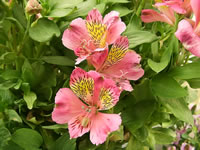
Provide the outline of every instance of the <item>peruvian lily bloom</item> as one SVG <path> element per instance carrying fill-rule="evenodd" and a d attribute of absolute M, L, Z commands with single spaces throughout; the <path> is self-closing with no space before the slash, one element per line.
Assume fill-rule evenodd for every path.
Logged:
<path fill-rule="evenodd" d="M 110 79 L 102 78 L 98 73 L 94 71 L 86 72 L 80 68 L 76 68 L 72 73 L 70 79 L 70 88 L 72 89 L 66 88 L 61 88 L 56 95 L 55 100 L 56 106 L 52 113 L 52 120 L 59 124 L 63 124 L 68 123 L 68 127 L 70 136 L 70 138 L 77 138 L 90 131 L 90 139 L 92 143 L 97 145 L 104 143 L 109 133 L 119 129 L 121 123 L 121 119 L 120 115 L 116 114 L 108 114 L 100 112 L 102 110 L 107 110 L 111 108 L 118 102 L 120 94 L 120 90 L 115 84 L 115 82 Z"/>
<path fill-rule="evenodd" d="M 160 13 L 154 10 L 150 9 L 146 9 L 142 10 L 141 20 L 146 23 L 154 22 L 158 21 L 167 23 L 171 25 L 174 25 L 176 20 L 173 9 L 169 7 L 166 5 L 164 5 L 160 3 L 156 3 L 154 6 L 160 11 Z"/>
<path fill-rule="evenodd" d="M 93 64 L 96 69 L 96 71 L 100 73 L 104 76 L 108 78 L 110 78 L 117 82 L 117 83 L 123 90 L 132 91 L 133 89 L 129 82 L 129 80 L 137 80 L 143 76 L 144 75 L 144 71 L 141 67 L 140 63 L 141 57 L 137 53 L 132 50 L 128 50 L 129 44 L 128 38 L 124 36 L 120 36 L 114 43 L 108 53 L 108 50 L 106 55 L 102 55 L 98 61 L 100 63 L 96 64 Z"/>
<path fill-rule="evenodd" d="M 196 20 L 195 22 L 191 20 L 187 19 L 187 20 L 185 19 L 179 22 L 178 27 L 178 29 L 175 34 L 178 39 L 180 40 L 184 47 L 188 50 L 194 55 L 200 57 L 200 1 L 198 0 L 191 0 L 191 6 L 196 18 Z"/>
<path fill-rule="evenodd" d="M 78 56 L 76 63 L 77 64 L 86 59 L 87 59 L 89 63 L 97 63 L 96 61 L 94 62 L 90 62 L 96 60 L 92 57 L 98 58 L 96 57 L 101 55 L 102 51 L 104 51 L 108 46 L 108 45 L 113 43 L 120 35 L 126 28 L 126 26 L 121 20 L 119 16 L 119 13 L 115 11 L 112 11 L 105 16 L 104 19 L 100 13 L 97 9 L 94 9 L 89 12 L 87 17 L 86 20 L 81 19 L 83 18 L 78 18 L 72 21 L 69 28 L 65 30 L 62 39 L 63 45 L 68 48 L 74 51 L 76 56 Z M 97 56 L 92 55 L 96 53 L 97 53 Z"/>
<path fill-rule="evenodd" d="M 161 1 L 157 0 L 157 3 L 155 5 L 159 7 L 160 6 L 167 6 L 174 10 L 176 13 L 181 14 L 185 14 L 186 16 L 190 16 L 192 9 L 191 11 L 190 0 L 159 0 Z"/>

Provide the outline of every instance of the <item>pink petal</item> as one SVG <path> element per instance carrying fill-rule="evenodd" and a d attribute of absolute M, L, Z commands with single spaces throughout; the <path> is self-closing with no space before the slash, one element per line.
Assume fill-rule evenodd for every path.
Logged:
<path fill-rule="evenodd" d="M 70 80 L 70 87 L 74 93 L 88 104 L 90 104 L 92 100 L 91 98 L 93 94 L 94 86 L 94 79 L 86 72 L 82 69 L 77 67 L 78 68 L 74 69 L 71 75 Z"/>
<path fill-rule="evenodd" d="M 88 59 L 89 64 L 91 64 L 97 69 L 99 69 L 102 65 L 106 59 L 108 54 L 108 49 L 107 47 L 104 51 L 96 52 L 89 57 L 88 57 L 87 61 Z"/>
<path fill-rule="evenodd" d="M 193 55 L 200 57 L 200 39 L 198 35 L 196 35 L 191 25 L 188 21 L 184 20 L 183 20 L 179 22 L 178 29 L 175 34 L 178 39 L 179 39 L 186 49 L 190 51 Z"/>
<path fill-rule="evenodd" d="M 89 12 L 86 21 L 87 19 L 86 23 L 86 27 L 90 36 L 92 40 L 93 45 L 95 46 L 97 50 L 95 51 L 99 51 L 99 48 L 104 50 L 104 49 L 106 46 L 106 34 L 107 36 L 106 32 L 107 28 L 106 25 L 103 24 L 102 16 L 100 12 L 96 9 L 94 9 Z"/>
<path fill-rule="evenodd" d="M 112 11 L 106 15 L 105 16 L 103 20 L 103 23 L 107 25 L 107 29 L 108 28 L 114 23 L 120 19 L 119 14 L 120 13 L 116 11 Z"/>
<path fill-rule="evenodd" d="M 199 36 L 200 36 L 200 22 L 195 28 L 194 32 Z M 193 26 L 193 25 L 192 24 L 192 26 Z"/>
<path fill-rule="evenodd" d="M 88 115 L 84 112 L 81 114 L 80 114 L 77 116 L 73 118 L 68 122 L 68 126 L 70 137 L 70 138 L 74 138 L 81 137 L 81 136 L 89 131 L 91 126 L 91 118 L 87 116 Z"/>
<path fill-rule="evenodd" d="M 171 25 L 175 24 L 174 23 L 173 21 L 169 19 L 166 15 L 162 14 L 159 13 L 153 10 L 149 9 L 145 9 L 143 10 L 142 11 L 141 20 L 146 23 L 149 23 L 158 21 L 167 23 Z"/>
<path fill-rule="evenodd" d="M 103 21 L 101 13 L 97 10 L 99 9 L 92 9 L 88 14 L 87 18 L 85 19 L 89 22 L 100 23 L 102 23 L 102 19 Z"/>
<path fill-rule="evenodd" d="M 56 106 L 53 111 L 52 114 L 52 120 L 56 122 L 57 123 L 62 124 L 66 123 L 72 118 L 75 116 L 76 116 L 81 113 L 81 107 L 86 105 L 80 101 L 77 97 L 70 89 L 66 88 L 61 88 L 57 93 L 55 99 Z"/>
<path fill-rule="evenodd" d="M 191 0 L 191 6 L 196 18 L 196 27 L 199 23 L 200 19 L 200 0 Z"/>
<path fill-rule="evenodd" d="M 114 65 L 103 71 L 103 74 L 107 74 L 105 75 L 115 78 L 119 78 L 131 80 L 137 80 L 143 76 L 144 75 L 144 71 L 141 67 L 139 63 L 141 58 L 138 54 L 133 51 L 128 51 L 130 52 L 127 52 L 124 58 L 118 63 Z M 115 72 L 114 74 L 112 73 Z"/>
<path fill-rule="evenodd" d="M 173 9 L 169 8 L 171 7 L 163 6 L 158 6 L 158 7 L 155 5 L 157 8 L 161 13 L 162 14 L 163 14 L 168 18 L 174 23 L 175 23 L 176 19 L 174 15 L 174 13 Z"/>
<path fill-rule="evenodd" d="M 124 78 L 128 79 L 129 80 L 137 80 L 143 76 L 144 75 L 144 71 L 141 67 L 140 62 L 141 57 L 137 53 L 133 51 L 128 51 L 130 52 L 127 52 L 124 58 L 125 59 L 122 59 L 119 63 L 114 66 L 113 65 L 113 69 L 122 68 L 121 70 L 125 73 Z M 127 67 L 121 68 L 123 67 L 121 66 L 125 66 Z M 127 63 L 127 66 L 126 65 Z"/>
<path fill-rule="evenodd" d="M 126 27 L 127 26 L 123 23 L 125 22 L 122 22 L 120 18 L 116 21 L 115 20 L 112 24 L 111 23 L 109 28 L 108 28 L 106 41 L 108 44 L 112 44 L 113 43 L 120 37 L 121 33 L 125 31 Z"/>
<path fill-rule="evenodd" d="M 129 81 L 130 80 L 120 80 L 118 81 L 117 79 L 117 83 L 119 84 L 119 88 L 120 86 L 123 90 L 131 92 L 133 89 Z"/>
<path fill-rule="evenodd" d="M 82 42 L 84 41 L 88 41 L 90 38 L 85 24 L 85 20 L 81 19 L 82 18 L 78 18 L 74 20 L 71 23 L 69 28 L 65 30 L 63 34 L 62 41 L 63 45 L 69 49 L 75 50 L 76 48 L 80 47 Z"/>
<path fill-rule="evenodd" d="M 89 75 L 94 79 L 94 91 L 92 99 L 92 106 L 96 106 L 99 110 L 106 110 L 111 108 L 118 102 L 121 91 L 120 90 L 116 85 L 114 81 L 110 79 L 104 78 L 98 73 L 95 71 L 89 71 L 88 74 Z"/>
<path fill-rule="evenodd" d="M 90 135 L 90 139 L 92 143 L 97 145 L 101 144 L 105 142 L 108 135 L 111 132 L 118 130 L 122 121 L 120 116 L 116 114 L 106 114 L 98 112 L 98 114 L 97 115 L 93 117 L 91 127 Z"/>
<path fill-rule="evenodd" d="M 186 11 L 183 7 L 183 1 L 181 0 L 174 0 L 172 1 L 166 1 L 163 3 L 157 3 L 154 5 L 158 7 L 161 6 L 168 6 L 174 10 L 176 12 L 180 14 L 185 14 L 186 12 Z"/>
<path fill-rule="evenodd" d="M 118 38 L 114 44 L 113 45 L 109 53 L 107 58 L 102 67 L 98 69 L 98 73 L 99 72 L 104 75 L 108 78 L 111 78 L 121 85 L 120 87 L 129 91 L 133 90 L 132 89 L 132 88 L 128 81 L 125 80 L 136 80 L 143 76 L 144 72 L 144 71 L 140 66 L 140 61 L 141 57 L 136 53 L 133 51 L 128 51 L 128 39 L 129 38 L 121 36 L 123 37 Z"/>
<path fill-rule="evenodd" d="M 87 56 L 79 57 L 77 58 L 76 61 L 75 65 L 77 65 L 84 61 L 85 60 L 89 57 L 89 55 L 85 55 Z"/>
<path fill-rule="evenodd" d="M 119 100 L 120 95 L 121 91 L 120 90 L 117 86 L 115 82 L 113 80 L 104 78 L 101 84 L 103 85 L 99 86 L 99 88 L 97 91 L 97 87 L 94 94 L 94 98 L 97 94 L 97 96 L 99 100 L 99 110 L 107 110 L 111 108 L 116 105 L 116 104 Z"/>
<path fill-rule="evenodd" d="M 103 65 L 99 70 L 101 72 L 107 68 L 117 63 L 122 59 L 123 59 L 123 58 L 128 50 L 129 43 L 128 38 L 124 36 L 120 36 L 115 42 L 112 46 L 110 50 L 106 60 Z"/>
<path fill-rule="evenodd" d="M 171 5 L 171 8 L 176 12 L 180 14 L 185 14 L 187 11 L 184 9 L 178 4 L 173 4 L 175 5 Z"/>

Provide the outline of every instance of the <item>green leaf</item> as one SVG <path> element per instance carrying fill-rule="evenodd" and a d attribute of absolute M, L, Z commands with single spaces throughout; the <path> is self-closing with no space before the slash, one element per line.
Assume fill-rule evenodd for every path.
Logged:
<path fill-rule="evenodd" d="M 103 144 L 97 147 L 96 145 L 93 145 L 89 139 L 90 138 L 85 138 L 84 140 L 80 141 L 80 143 L 78 145 L 78 149 L 81 150 L 102 150 L 105 148 L 103 146 L 105 145 Z"/>
<path fill-rule="evenodd" d="M 24 93 L 24 99 L 27 104 L 28 109 L 32 109 L 33 107 L 33 105 L 37 98 L 36 94 L 33 92 L 27 92 L 29 93 Z"/>
<path fill-rule="evenodd" d="M 132 134 L 134 134 L 135 130 L 143 126 L 148 119 L 152 114 L 154 110 L 155 106 L 155 101 L 147 100 L 149 101 L 142 101 L 132 106 L 131 105 L 123 111 L 122 112 L 122 116 L 123 124 L 129 129 Z"/>
<path fill-rule="evenodd" d="M 92 10 L 95 6 L 96 8 L 96 1 L 94 0 L 86 0 L 88 1 L 83 1 L 83 2 L 77 5 L 77 10 L 76 10 L 71 14 L 68 16 L 68 19 L 71 20 L 80 16 L 86 16 L 90 10 Z"/>
<path fill-rule="evenodd" d="M 34 77 L 32 81 L 32 86 L 31 86 L 34 90 L 38 91 L 36 90 L 44 88 L 49 88 L 55 86 L 56 86 L 56 72 L 57 70 L 52 66 L 48 64 L 45 64 L 41 61 L 37 61 L 32 64 L 32 70 Z M 40 92 L 42 92 L 41 90 Z"/>
<path fill-rule="evenodd" d="M 119 141 L 123 141 L 124 139 L 124 130 L 123 126 L 120 126 L 120 130 L 119 128 L 118 130 L 111 133 L 109 139 L 111 141 L 116 141 L 114 142 Z"/>
<path fill-rule="evenodd" d="M 5 111 L 5 112 L 9 119 L 11 122 L 11 120 L 14 121 L 21 123 L 22 123 L 22 119 L 21 118 L 16 111 L 12 109 L 9 109 Z"/>
<path fill-rule="evenodd" d="M 48 63 L 53 64 L 65 66 L 74 66 L 75 65 L 75 61 L 70 59 L 71 58 L 69 58 L 65 56 L 45 56 L 41 59 Z"/>
<path fill-rule="evenodd" d="M 68 0 L 56 0 L 58 1 L 53 0 L 49 0 L 48 2 L 50 7 L 53 9 L 51 10 L 58 9 L 71 8 L 78 5 L 80 3 L 84 1 L 82 0 L 72 0 L 74 1 Z"/>
<path fill-rule="evenodd" d="M 58 27 L 54 22 L 50 20 L 45 18 L 42 18 L 38 20 L 36 24 L 29 29 L 29 36 L 34 40 L 40 42 L 46 42 L 50 40 L 54 35 L 58 37 L 59 35 L 60 37 L 60 31 Z"/>
<path fill-rule="evenodd" d="M 156 111 L 152 114 L 151 121 L 152 119 L 152 121 L 160 123 L 165 122 L 170 120 L 170 114 L 166 112 Z"/>
<path fill-rule="evenodd" d="M 131 10 L 126 7 L 124 7 L 120 5 L 116 5 L 111 8 L 111 9 L 116 11 L 120 13 L 120 17 L 126 16 L 127 15 L 131 13 L 132 12 L 134 11 L 132 10 Z"/>
<path fill-rule="evenodd" d="M 53 130 L 56 129 L 63 129 L 61 128 L 66 129 L 68 128 L 68 125 L 66 124 L 54 124 L 56 125 L 43 126 L 42 127 L 42 128 L 47 129 Z"/>
<path fill-rule="evenodd" d="M 153 128 L 151 131 L 151 132 L 154 136 L 155 140 L 157 144 L 170 144 L 175 141 L 176 135 L 177 134 L 170 129 L 163 128 L 159 127 L 156 128 Z"/>
<path fill-rule="evenodd" d="M 135 131 L 134 136 L 139 140 L 142 142 L 145 142 L 146 138 L 147 140 L 148 135 L 148 131 L 146 127 L 144 126 Z"/>
<path fill-rule="evenodd" d="M 168 108 L 168 110 L 174 114 L 177 118 L 188 123 L 193 124 L 194 122 L 192 114 L 183 98 L 177 99 L 161 99 L 163 98 L 160 99 L 164 106 Z"/>
<path fill-rule="evenodd" d="M 47 17 L 51 17 L 56 18 L 64 17 L 72 13 L 75 9 L 74 7 L 74 9 L 70 8 L 60 9 L 62 8 L 56 8 L 58 9 L 53 9 Z"/>
<path fill-rule="evenodd" d="M 188 86 L 187 88 L 188 92 L 188 96 L 186 97 L 186 101 L 187 103 L 191 103 L 197 101 L 198 99 L 198 94 L 199 96 L 198 92 L 199 94 L 199 90 L 195 89 L 193 89 Z"/>
<path fill-rule="evenodd" d="M 25 83 L 26 82 L 32 84 L 34 83 L 35 78 L 33 72 L 32 66 L 31 65 L 27 59 L 26 58 L 22 67 L 22 77 Z"/>
<path fill-rule="evenodd" d="M 188 79 L 187 81 L 189 84 L 191 88 L 196 88 L 194 89 L 200 88 L 200 78 L 196 78 L 198 79 Z"/>
<path fill-rule="evenodd" d="M 150 82 L 147 78 L 146 80 L 142 80 L 144 81 L 134 87 L 133 94 L 135 98 L 139 101 L 148 100 L 154 100 L 155 98 L 151 90 L 150 86 Z"/>
<path fill-rule="evenodd" d="M 13 16 L 18 20 L 21 25 L 25 28 L 27 23 L 25 16 L 24 9 L 22 6 L 17 3 L 14 3 L 14 6 L 12 7 L 13 9 L 12 8 L 13 14 Z"/>
<path fill-rule="evenodd" d="M 108 4 L 109 3 L 130 3 L 130 1 L 128 0 L 116 0 L 118 1 L 114 0 L 106 0 Z"/>
<path fill-rule="evenodd" d="M 106 8 L 106 7 L 105 3 L 101 3 L 95 6 L 99 11 L 102 15 L 103 14 Z"/>
<path fill-rule="evenodd" d="M 187 96 L 187 91 L 180 86 L 174 79 L 166 75 L 162 74 L 156 76 L 152 79 L 151 83 L 151 87 L 153 92 L 156 96 L 167 98 L 177 98 Z"/>
<path fill-rule="evenodd" d="M 4 79 L 7 80 L 16 79 L 20 78 L 20 72 L 16 70 L 4 70 L 0 76 Z"/>
<path fill-rule="evenodd" d="M 24 83 L 26 82 L 22 83 L 21 88 L 22 89 L 24 93 L 29 93 L 30 91 L 30 87 L 29 83 Z"/>
<path fill-rule="evenodd" d="M 46 87 L 39 87 L 36 91 L 38 95 L 44 99 L 50 100 L 52 96 L 53 93 L 52 88 Z M 44 84 L 45 84 L 45 83 L 44 82 Z"/>
<path fill-rule="evenodd" d="M 2 101 L 2 102 L 7 104 L 8 105 L 12 104 L 14 102 L 15 98 L 14 94 L 9 90 L 0 90 L 0 101 Z"/>
<path fill-rule="evenodd" d="M 139 30 L 131 29 L 133 30 L 125 30 L 127 31 L 123 34 L 126 35 L 128 37 L 129 41 L 129 48 L 133 48 L 139 45 L 146 43 L 150 43 L 158 39 L 158 37 L 154 34 L 151 33 L 151 32 Z"/>
<path fill-rule="evenodd" d="M 177 67 L 170 71 L 169 76 L 171 76 L 178 79 L 187 79 L 200 78 L 200 63 L 199 61 L 197 62 L 192 63 L 188 64 L 185 64 L 187 65 Z"/>
<path fill-rule="evenodd" d="M 16 83 L 9 80 L 7 80 L 0 83 L 0 90 L 7 90 L 15 86 L 16 84 Z"/>
<path fill-rule="evenodd" d="M 2 150 L 24 150 L 24 149 L 12 141 L 9 141 L 8 144 L 3 147 Z"/>
<path fill-rule="evenodd" d="M 75 150 L 76 148 L 76 140 L 74 139 L 70 139 L 69 134 L 67 133 L 63 135 L 55 141 L 54 145 L 49 149 L 52 150 L 56 150 L 54 149 L 59 150 Z"/>
<path fill-rule="evenodd" d="M 148 59 L 148 64 L 152 70 L 156 72 L 157 73 L 158 73 L 167 67 L 168 63 L 169 64 L 172 52 L 172 51 L 171 47 L 170 47 L 166 49 L 161 58 L 160 62 L 156 62 L 151 59 Z"/>
<path fill-rule="evenodd" d="M 126 150 L 144 150 L 143 144 L 135 138 L 132 136 L 131 137 L 129 140 L 128 144 L 126 148 Z"/>
<path fill-rule="evenodd" d="M 21 147 L 25 150 L 39 150 L 39 147 L 42 145 L 43 141 L 42 136 L 36 131 L 31 129 L 25 128 L 20 128 L 22 129 L 18 129 L 12 136 L 12 141 L 19 145 Z"/>
<path fill-rule="evenodd" d="M 11 135 L 8 129 L 4 127 L 0 127 L 0 150 L 1 148 L 1 147 L 5 146 L 11 138 Z"/>
<path fill-rule="evenodd" d="M 1 55 L 0 59 L 0 63 L 10 64 L 14 62 L 16 58 L 16 54 L 13 52 L 8 52 L 4 53 L 3 55 Z"/>

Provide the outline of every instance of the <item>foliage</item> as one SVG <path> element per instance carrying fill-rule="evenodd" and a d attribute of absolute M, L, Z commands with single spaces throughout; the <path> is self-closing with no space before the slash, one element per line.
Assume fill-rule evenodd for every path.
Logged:
<path fill-rule="evenodd" d="M 200 74 L 200 63 L 199 58 L 190 55 L 174 35 L 176 28 L 164 23 L 157 22 L 149 24 L 143 24 L 140 18 L 141 9 L 151 7 L 151 0 L 144 1 L 116 0 L 39 0 L 42 7 L 40 19 L 38 14 L 30 15 L 24 10 L 27 4 L 27 0 L 2 0 L 0 3 L 0 98 L 0 149 L 5 150 L 37 150 L 41 149 L 48 150 L 65 150 L 63 149 L 78 150 L 141 150 L 156 149 L 156 145 L 164 145 L 173 143 L 176 139 L 176 131 L 185 126 L 190 126 L 189 130 L 184 133 L 183 138 L 180 143 L 187 141 L 197 149 L 200 148 L 200 142 L 199 132 L 193 118 L 194 111 L 188 108 L 188 104 L 194 101 L 191 94 L 198 95 L 189 86 L 193 88 L 199 88 Z M 127 30 L 122 34 L 127 36 L 130 42 L 129 48 L 134 49 L 142 58 L 142 67 L 145 71 L 145 75 L 139 80 L 131 83 L 134 89 L 133 92 L 123 92 L 118 103 L 112 110 L 116 113 L 121 113 L 122 123 L 120 130 L 111 133 L 104 144 L 97 146 L 91 144 L 89 140 L 88 134 L 76 139 L 70 139 L 68 132 L 67 125 L 59 125 L 52 121 L 51 116 L 54 106 L 54 99 L 58 90 L 63 87 L 69 87 L 69 78 L 72 71 L 75 67 L 75 61 L 76 57 L 73 51 L 65 48 L 62 44 L 61 38 L 64 31 L 72 20 L 78 17 L 85 17 L 92 8 L 97 8 L 103 15 L 113 10 L 119 11 L 123 21 L 127 24 Z M 89 71 L 86 61 L 77 66 Z M 193 138 L 188 135 L 191 133 L 195 134 Z M 184 83 L 190 83 L 186 87 Z"/>

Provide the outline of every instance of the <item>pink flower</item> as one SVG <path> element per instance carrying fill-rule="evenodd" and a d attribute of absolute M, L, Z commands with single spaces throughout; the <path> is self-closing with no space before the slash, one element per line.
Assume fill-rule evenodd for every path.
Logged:
<path fill-rule="evenodd" d="M 186 143 L 182 143 L 181 148 L 181 150 L 195 150 L 194 147 Z"/>
<path fill-rule="evenodd" d="M 154 5 L 160 12 L 160 13 L 154 10 L 150 9 L 146 9 L 142 10 L 142 13 L 141 18 L 143 22 L 147 23 L 154 22 L 158 21 L 167 23 L 171 25 L 174 25 L 176 20 L 176 18 L 175 18 L 173 9 L 169 7 L 164 3 L 165 4 L 161 3 L 157 3 Z"/>
<path fill-rule="evenodd" d="M 176 130 L 176 141 L 174 143 L 175 145 L 179 145 L 179 143 L 181 139 L 182 133 L 183 135 L 186 131 L 187 129 L 187 125 L 186 127 L 184 127 L 181 129 L 180 130 Z"/>
<path fill-rule="evenodd" d="M 178 39 L 180 40 L 184 47 L 188 50 L 194 55 L 200 57 L 200 24 L 200 1 L 198 0 L 191 0 L 191 6 L 196 18 L 196 21 L 194 22 L 191 20 L 187 19 L 180 21 L 178 25 L 178 29 L 175 34 Z"/>
<path fill-rule="evenodd" d="M 123 36 L 120 36 L 114 43 L 111 48 L 109 52 L 108 51 L 108 50 L 105 51 L 105 55 L 102 55 L 98 61 L 100 63 L 96 64 L 92 63 L 96 69 L 96 71 L 100 73 L 104 76 L 108 78 L 110 78 L 117 82 L 121 88 L 128 91 L 132 91 L 133 90 L 131 84 L 130 86 L 129 80 L 137 80 L 143 76 L 144 75 L 144 71 L 141 67 L 140 63 L 141 57 L 137 53 L 132 50 L 128 50 L 129 45 L 128 38 Z"/>
<path fill-rule="evenodd" d="M 186 16 L 190 16 L 191 12 L 190 0 L 162 0 L 162 1 L 155 4 L 155 5 L 159 7 L 160 6 L 167 6 L 174 10 L 176 13 L 181 14 L 185 14 Z"/>
<path fill-rule="evenodd" d="M 97 145 L 104 143 L 109 133 L 113 131 L 118 130 L 121 123 L 121 119 L 120 115 L 116 114 L 107 114 L 98 111 L 101 110 L 107 110 L 111 108 L 118 102 L 120 94 L 120 90 L 119 89 L 112 80 L 101 77 L 98 73 L 94 71 L 86 72 L 79 68 L 77 68 L 71 73 L 70 84 L 71 89 L 65 88 L 60 89 L 56 95 L 55 100 L 56 106 L 52 113 L 52 118 L 56 123 L 63 124 L 68 123 L 68 127 L 71 138 L 77 138 L 90 131 L 90 139 L 92 143 Z"/>
<path fill-rule="evenodd" d="M 74 51 L 75 53 L 78 57 L 76 64 L 78 64 L 82 61 L 86 59 L 87 59 L 90 64 L 91 59 L 95 59 L 97 58 L 93 58 L 93 54 L 98 53 L 103 53 L 102 51 L 106 49 L 108 45 L 113 43 L 120 35 L 126 28 L 126 26 L 121 20 L 119 17 L 119 13 L 115 11 L 112 11 L 106 15 L 103 20 L 101 13 L 96 9 L 94 9 L 89 12 L 87 17 L 86 20 L 81 19 L 83 18 L 78 18 L 72 21 L 69 28 L 65 30 L 62 39 L 64 46 Z"/>

